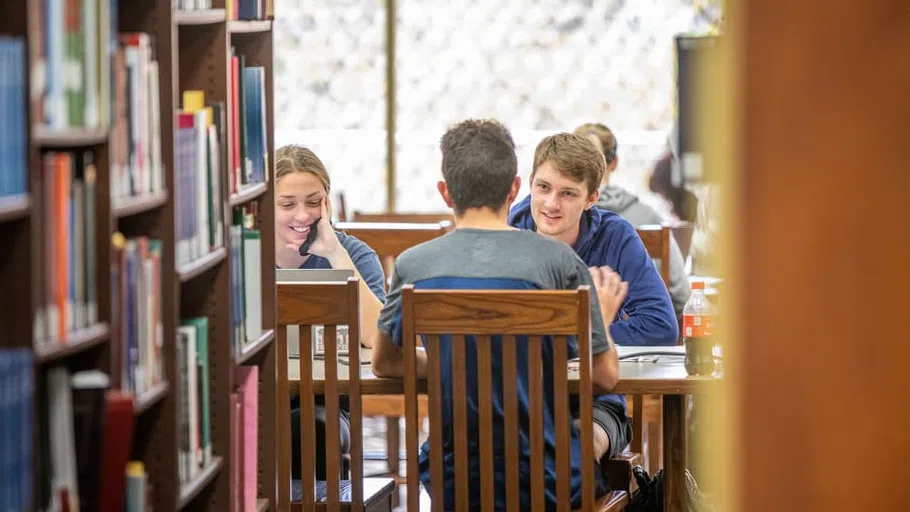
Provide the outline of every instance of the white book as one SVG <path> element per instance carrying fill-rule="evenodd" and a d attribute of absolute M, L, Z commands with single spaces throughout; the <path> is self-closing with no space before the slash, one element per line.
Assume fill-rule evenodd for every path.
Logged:
<path fill-rule="evenodd" d="M 58 366 L 49 370 L 47 376 L 47 407 L 49 434 L 51 476 L 51 510 L 63 510 L 63 505 L 60 501 L 60 490 L 67 490 L 69 501 L 69 510 L 78 512 L 79 506 L 72 399 L 69 373 L 66 367 Z"/>
<path fill-rule="evenodd" d="M 201 109 L 194 113 L 197 146 L 196 179 L 196 207 L 197 213 L 196 252 L 195 257 L 199 258 L 209 253 L 209 237 L 210 229 L 208 209 L 208 166 L 209 162 L 207 118 L 206 109 Z"/>
<path fill-rule="evenodd" d="M 164 189 L 164 171 L 162 163 L 161 151 L 160 108 L 159 102 L 160 98 L 159 79 L 159 70 L 157 61 L 150 61 L 148 64 L 148 97 L 150 110 L 149 121 L 149 135 L 150 139 L 148 147 L 150 151 L 151 186 L 150 191 L 157 191 Z"/>
<path fill-rule="evenodd" d="M 96 46 L 96 41 L 99 37 L 97 24 L 96 9 L 97 0 L 82 0 L 82 33 L 84 37 L 84 89 L 85 95 L 84 110 L 85 126 L 94 127 L 101 125 L 100 112 L 99 113 L 98 52 L 92 51 Z"/>
<path fill-rule="evenodd" d="M 185 333 L 187 341 L 186 349 L 184 353 L 187 365 L 187 372 L 185 377 L 187 384 L 189 444 L 189 479 L 194 478 L 200 471 L 203 460 L 199 431 L 200 426 L 198 374 L 197 367 L 196 329 L 191 326 L 181 326 L 178 330 Z"/>
<path fill-rule="evenodd" d="M 262 333 L 262 320 L 261 307 L 262 293 L 261 260 L 261 242 L 258 232 L 245 232 L 243 236 L 243 265 L 244 301 L 246 308 L 244 321 L 247 341 L 253 341 L 258 340 Z"/>

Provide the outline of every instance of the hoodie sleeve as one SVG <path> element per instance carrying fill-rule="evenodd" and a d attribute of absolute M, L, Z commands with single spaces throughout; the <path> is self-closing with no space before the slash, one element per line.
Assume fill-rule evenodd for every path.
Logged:
<path fill-rule="evenodd" d="M 677 342 L 679 329 L 669 293 L 639 237 L 630 224 L 626 225 L 622 236 L 617 271 L 623 280 L 630 284 L 627 297 L 609 328 L 612 337 L 615 343 L 622 345 L 640 346 L 645 345 L 673 345 Z"/>

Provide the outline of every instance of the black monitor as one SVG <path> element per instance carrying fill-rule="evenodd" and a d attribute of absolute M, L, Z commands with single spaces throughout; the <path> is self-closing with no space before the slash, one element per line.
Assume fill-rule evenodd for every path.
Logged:
<path fill-rule="evenodd" d="M 673 177 L 675 184 L 700 182 L 702 178 L 702 168 L 703 156 L 709 141 L 702 140 L 698 131 L 698 124 L 709 107 L 709 103 L 715 95 L 710 90 L 714 84 L 707 81 L 698 82 L 700 71 L 704 66 L 717 65 L 717 35 L 677 35 L 676 40 L 677 76 L 676 82 L 677 104 L 676 132 L 674 154 L 675 160 L 674 171 L 682 174 Z"/>

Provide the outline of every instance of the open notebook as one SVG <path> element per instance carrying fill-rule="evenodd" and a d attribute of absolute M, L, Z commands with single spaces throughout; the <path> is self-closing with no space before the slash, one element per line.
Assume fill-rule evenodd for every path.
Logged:
<path fill-rule="evenodd" d="M 276 282 L 343 282 L 354 275 L 354 271 L 346 269 L 276 269 Z M 299 342 L 299 327 L 289 327 L 287 339 L 288 345 L 288 356 L 297 359 L 300 355 Z M 313 356 L 318 359 L 323 357 L 324 351 L 323 326 L 313 326 Z M 348 347 L 348 331 L 347 326 L 338 326 L 336 339 L 339 358 L 343 356 L 346 361 Z"/>

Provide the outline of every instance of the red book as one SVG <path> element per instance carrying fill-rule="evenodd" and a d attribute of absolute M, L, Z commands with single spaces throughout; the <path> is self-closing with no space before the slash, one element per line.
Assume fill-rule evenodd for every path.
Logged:
<path fill-rule="evenodd" d="M 115 511 L 124 510 L 124 501 L 126 486 L 126 467 L 130 457 L 134 424 L 134 412 L 133 395 L 119 391 L 107 391 L 106 396 L 105 424 L 101 468 L 101 474 L 99 496 L 99 510 L 108 510 Z"/>

